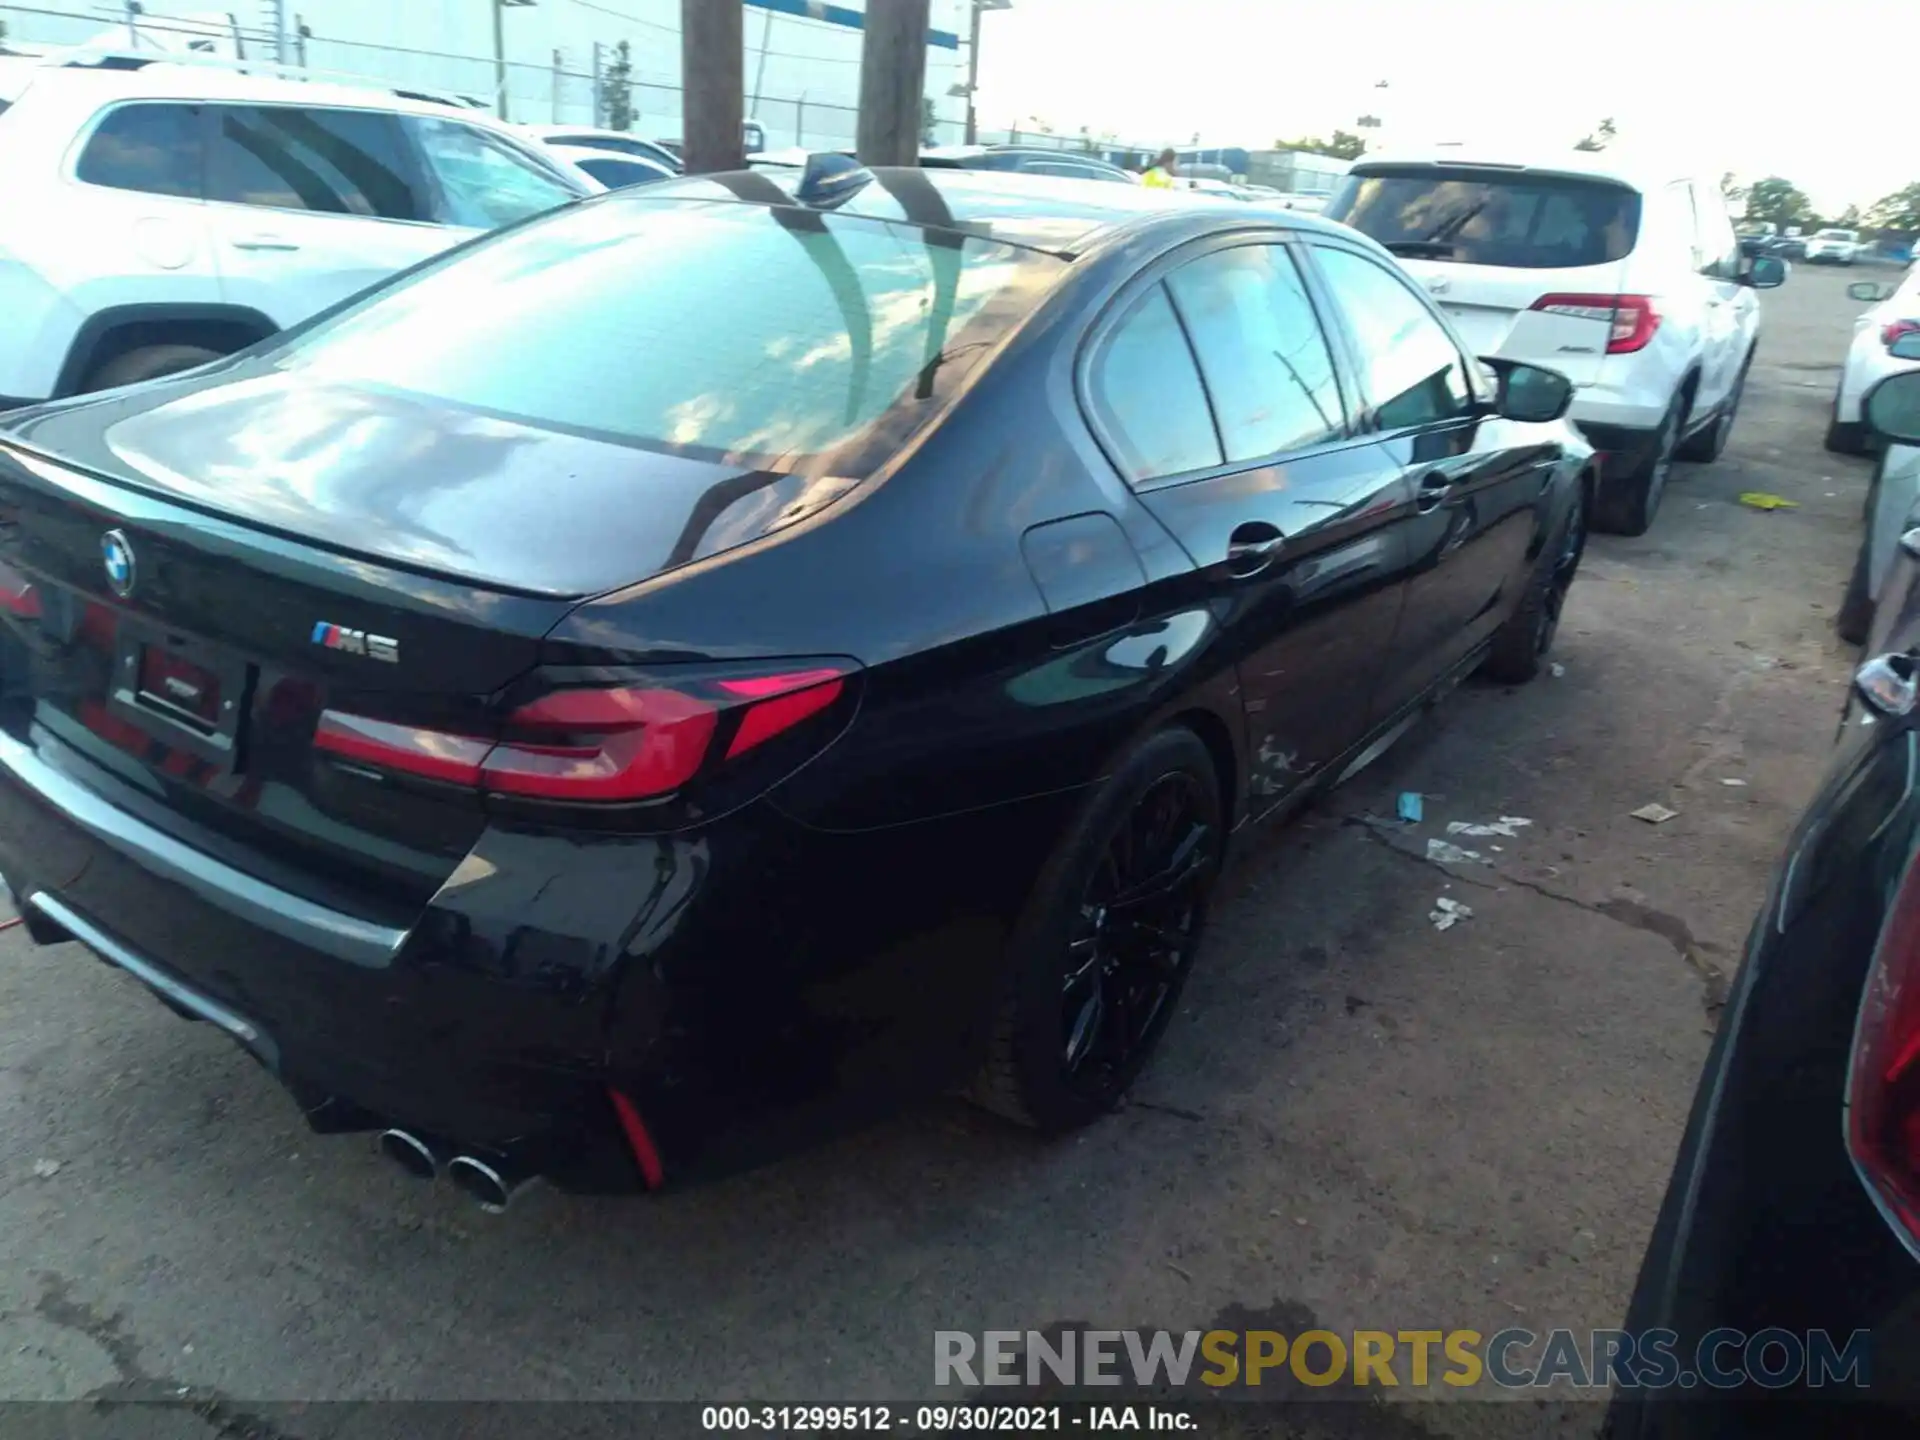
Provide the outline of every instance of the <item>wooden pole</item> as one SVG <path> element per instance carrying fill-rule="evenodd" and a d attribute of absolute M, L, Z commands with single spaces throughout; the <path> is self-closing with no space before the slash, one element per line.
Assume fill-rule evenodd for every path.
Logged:
<path fill-rule="evenodd" d="M 744 168 L 743 101 L 743 5 L 740 0 L 681 0 L 683 51 L 683 163 L 687 174 L 724 172 Z"/>
<path fill-rule="evenodd" d="M 856 152 L 863 165 L 917 165 L 920 146 L 930 0 L 869 0 L 866 7 Z"/>

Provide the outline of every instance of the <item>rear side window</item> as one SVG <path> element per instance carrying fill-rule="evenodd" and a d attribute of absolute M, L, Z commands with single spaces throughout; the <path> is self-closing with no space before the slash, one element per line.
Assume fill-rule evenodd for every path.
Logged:
<path fill-rule="evenodd" d="M 421 272 L 286 344 L 281 363 L 345 384 L 391 389 L 527 424 L 770 469 L 797 470 L 812 456 L 854 443 L 889 448 L 937 413 L 952 390 L 1065 267 L 1038 252 L 851 217 L 682 200 L 648 201 L 642 191 L 555 214 Z M 672 284 L 637 283 L 648 275 L 672 275 Z M 481 423 L 471 436 L 498 435 Z"/>
<path fill-rule="evenodd" d="M 401 220 L 425 219 L 424 209 L 411 179 L 396 118 L 383 112 L 273 106 L 256 107 L 216 106 L 213 145 L 209 168 L 209 198 L 254 206 Z"/>
<path fill-rule="evenodd" d="M 201 199 L 204 156 L 200 115 L 196 107 L 181 104 L 139 103 L 117 106 L 96 127 L 76 165 L 76 178 L 87 183 L 146 193 Z"/>
<path fill-rule="evenodd" d="M 1358 358 L 1380 429 L 1390 431 L 1447 421 L 1465 414 L 1472 399 L 1462 355 L 1447 331 L 1409 287 L 1380 264 L 1349 251 L 1316 246 L 1315 253 L 1335 299 L 1349 323 L 1359 351 Z"/>
<path fill-rule="evenodd" d="M 1271 244 L 1235 247 L 1195 260 L 1172 273 L 1166 281 L 1190 335 L 1214 408 L 1227 461 L 1249 461 L 1322 442 L 1344 431 L 1344 417 L 1331 355 L 1293 259 L 1284 248 Z"/>
<path fill-rule="evenodd" d="M 584 157 L 575 162 L 580 169 L 611 189 L 655 182 L 669 177 L 656 167 L 619 157 L 609 155 L 604 157 Z"/>
<path fill-rule="evenodd" d="M 1094 414 L 1117 451 L 1125 477 L 1136 483 L 1222 464 L 1222 450 L 1193 354 L 1163 285 L 1156 285 L 1133 305 L 1096 358 L 1089 380 Z"/>
<path fill-rule="evenodd" d="M 1639 233 L 1641 198 L 1635 190 L 1601 181 L 1410 168 L 1374 171 L 1347 177 L 1324 212 L 1404 256 L 1510 268 L 1580 268 L 1616 262 L 1633 252 Z"/>

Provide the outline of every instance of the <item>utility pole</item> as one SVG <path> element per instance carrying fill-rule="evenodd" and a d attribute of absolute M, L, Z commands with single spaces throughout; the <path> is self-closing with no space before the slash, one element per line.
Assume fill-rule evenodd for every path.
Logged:
<path fill-rule="evenodd" d="M 563 69 L 563 52 L 556 47 L 552 53 L 552 71 L 551 122 L 556 124 L 560 123 L 560 113 Z"/>
<path fill-rule="evenodd" d="M 684 173 L 700 175 L 744 168 L 744 74 L 743 5 L 740 0 L 681 0 L 682 17 L 683 119 L 682 136 Z"/>
<path fill-rule="evenodd" d="M 137 17 L 142 11 L 140 0 L 125 0 L 125 9 L 130 48 L 138 49 L 139 40 Z"/>
<path fill-rule="evenodd" d="M 921 142 L 922 113 L 929 21 L 930 0 L 868 0 L 865 19 L 856 148 L 861 164 L 909 166 L 917 164 Z"/>
<path fill-rule="evenodd" d="M 981 36 L 981 16 L 989 10 L 1004 10 L 1012 8 L 1012 0 L 971 0 L 971 26 L 966 97 L 965 143 L 971 145 L 977 143 L 977 93 Z"/>
<path fill-rule="evenodd" d="M 508 75 L 505 54 L 504 31 L 504 10 L 509 7 L 521 8 L 533 6 L 537 0 L 493 0 L 493 30 L 495 61 L 495 94 L 497 117 L 504 122 L 509 119 Z"/>

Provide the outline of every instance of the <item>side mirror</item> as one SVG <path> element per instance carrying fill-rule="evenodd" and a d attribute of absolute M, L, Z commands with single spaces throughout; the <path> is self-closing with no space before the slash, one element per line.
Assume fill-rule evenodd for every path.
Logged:
<path fill-rule="evenodd" d="M 1786 263 L 1778 257 L 1768 255 L 1752 256 L 1742 279 L 1743 283 L 1752 288 L 1758 289 L 1775 288 L 1783 284 L 1787 275 Z"/>
<path fill-rule="evenodd" d="M 1883 287 L 1874 281 L 1861 281 L 1850 285 L 1847 292 L 1850 298 L 1865 303 L 1878 303 L 1890 297 L 1894 287 Z"/>
<path fill-rule="evenodd" d="M 1481 362 L 1494 372 L 1498 386 L 1493 410 L 1502 418 L 1527 423 L 1547 423 L 1562 418 L 1570 408 L 1574 395 L 1574 386 L 1568 378 L 1556 371 L 1498 357 L 1484 357 Z"/>
<path fill-rule="evenodd" d="M 1862 402 L 1862 412 L 1868 427 L 1877 435 L 1893 443 L 1920 445 L 1920 371 L 1909 371 L 1886 377 L 1870 388 Z"/>

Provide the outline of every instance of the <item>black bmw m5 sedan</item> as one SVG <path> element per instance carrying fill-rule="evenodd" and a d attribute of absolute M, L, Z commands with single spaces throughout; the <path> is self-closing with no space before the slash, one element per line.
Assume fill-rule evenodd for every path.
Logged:
<path fill-rule="evenodd" d="M 456 250 L 258 347 L 180 376 L 14 413 L 0 431 L 0 868 L 37 941 L 77 940 L 252 1051 L 322 1130 L 378 1130 L 390 1155 L 498 1206 L 527 1175 L 581 1190 L 647 1190 L 727 1169 L 943 1089 L 1050 1132 L 1084 1124 L 1117 1101 L 1170 1023 L 1229 838 L 1375 754 L 1447 685 L 1479 667 L 1511 683 L 1540 668 L 1585 540 L 1592 453 L 1564 421 L 1568 382 L 1544 370 L 1475 357 L 1378 245 L 1298 212 L 1204 205 L 1130 186 L 832 163 L 663 183 L 572 205 Z"/>

